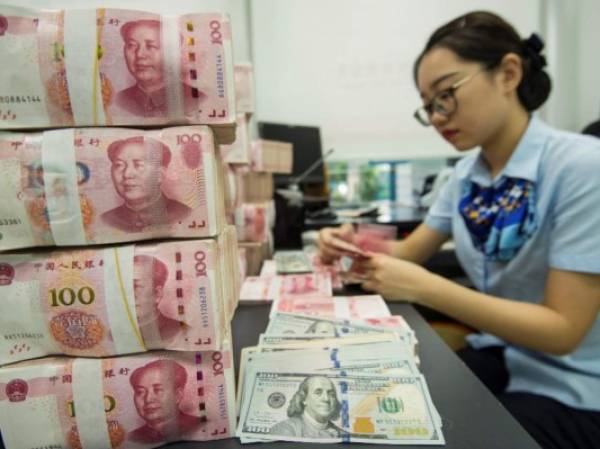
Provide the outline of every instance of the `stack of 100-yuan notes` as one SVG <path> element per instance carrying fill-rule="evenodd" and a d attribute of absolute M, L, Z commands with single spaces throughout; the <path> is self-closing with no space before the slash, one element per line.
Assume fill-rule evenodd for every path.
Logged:
<path fill-rule="evenodd" d="M 240 418 L 237 433 L 243 443 L 264 442 L 279 440 L 322 443 L 355 442 L 378 444 L 444 444 L 440 417 L 432 401 L 424 376 L 420 373 L 416 339 L 413 331 L 400 316 L 391 316 L 381 296 L 337 297 L 317 302 L 304 299 L 282 300 L 273 303 L 269 324 L 258 345 L 243 349 L 238 386 L 238 412 Z"/>
<path fill-rule="evenodd" d="M 112 9 L 56 10 L 36 10 L 2 5 L 0 9 L 0 56 L 4 68 L 0 74 L 0 129 L 41 128 L 79 126 L 163 126 L 175 124 L 210 124 L 215 128 L 220 143 L 232 143 L 235 135 L 235 109 L 234 78 L 231 51 L 231 32 L 229 19 L 221 14 L 160 15 L 143 11 Z"/>
<path fill-rule="evenodd" d="M 159 446 L 175 440 L 206 440 L 230 437 L 235 424 L 233 367 L 230 322 L 237 304 L 240 284 L 235 228 L 225 225 L 224 177 L 216 148 L 219 138 L 227 140 L 235 118 L 229 21 L 220 14 L 193 14 L 169 17 L 138 11 L 113 10 L 39 11 L 0 6 L 0 51 L 6 68 L 0 75 L 0 103 L 0 129 L 14 129 L 95 125 L 91 128 L 0 133 L 0 262 L 0 366 L 0 428 L 6 449 L 49 447 L 97 449 Z M 159 130 L 114 128 L 119 125 L 147 126 L 169 124 L 193 125 Z"/>

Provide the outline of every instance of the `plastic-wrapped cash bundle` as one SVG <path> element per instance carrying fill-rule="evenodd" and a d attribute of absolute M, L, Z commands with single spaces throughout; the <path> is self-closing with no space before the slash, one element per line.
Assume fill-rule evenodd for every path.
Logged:
<path fill-rule="evenodd" d="M 169 237 L 205 237 L 218 235 L 225 223 L 222 165 L 216 162 L 213 134 L 207 126 L 193 126 L 141 131 L 133 129 L 93 128 L 54 130 L 41 133 L 0 133 L 0 217 L 1 221 L 0 250 L 40 246 L 73 246 L 111 243 Z"/>
<path fill-rule="evenodd" d="M 0 368 L 0 428 L 6 449 L 54 447 L 77 449 L 91 449 L 157 447 L 171 441 L 185 440 L 196 441 L 212 440 L 231 437 L 235 426 L 234 380 L 231 347 L 227 344 L 221 351 L 190 352 L 159 352 L 101 359 L 65 358 L 59 357 L 23 362 Z"/>
<path fill-rule="evenodd" d="M 234 140 L 235 106 L 234 79 L 231 51 L 231 30 L 227 17 L 221 14 L 161 15 L 142 11 L 118 9 L 38 10 L 0 5 L 0 56 L 3 66 L 0 76 L 0 129 L 96 126 L 199 124 L 227 125 L 220 143 L 228 143 Z"/>
<path fill-rule="evenodd" d="M 50 252 L 0 254 L 0 364 L 54 354 L 96 357 L 140 352 L 155 349 L 186 351 L 219 349 L 227 334 L 238 299 L 240 283 L 235 228 L 229 226 L 216 239 L 172 241 L 168 242 Z"/>

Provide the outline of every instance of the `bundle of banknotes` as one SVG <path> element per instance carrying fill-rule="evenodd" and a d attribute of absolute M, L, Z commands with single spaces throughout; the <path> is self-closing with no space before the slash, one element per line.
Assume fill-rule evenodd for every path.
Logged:
<path fill-rule="evenodd" d="M 235 90 L 236 98 L 236 109 L 238 113 L 242 113 L 249 115 L 253 113 L 255 109 L 254 86 L 254 74 L 252 64 L 248 63 L 236 63 L 234 67 Z"/>
<path fill-rule="evenodd" d="M 202 441 L 233 436 L 235 429 L 235 391 L 231 344 L 226 342 L 221 350 L 196 352 L 155 352 L 111 358 L 97 359 L 55 357 L 17 363 L 0 369 L 0 425 L 5 448 L 68 448 L 72 449 L 93 448 L 101 449 L 114 448 L 125 449 L 159 447 L 170 441 L 185 440 Z"/>
<path fill-rule="evenodd" d="M 172 241 L 101 248 L 88 248 L 66 251 L 0 254 L 0 327 L 3 337 L 0 341 L 0 364 L 55 354 L 98 357 L 140 352 L 155 349 L 165 349 L 182 351 L 217 350 L 227 337 L 228 326 L 237 305 L 239 278 L 235 230 L 229 226 L 217 239 Z"/>
<path fill-rule="evenodd" d="M 250 164 L 250 142 L 249 119 L 246 113 L 238 113 L 235 120 L 236 126 L 234 139 L 230 144 L 222 145 L 220 150 L 224 161 L 230 164 Z"/>
<path fill-rule="evenodd" d="M 274 260 L 265 260 L 261 269 L 260 276 L 266 276 L 278 274 L 289 274 L 309 272 L 326 274 L 331 280 L 332 290 L 336 292 L 344 289 L 343 276 L 343 268 L 341 262 L 337 260 L 327 263 L 323 262 L 317 248 L 313 246 L 307 246 L 301 251 L 277 251 L 274 255 Z"/>
<path fill-rule="evenodd" d="M 242 443 L 268 442 L 278 440 L 325 443 L 354 442 L 375 444 L 444 445 L 441 419 L 434 405 L 424 377 L 419 370 L 416 336 L 403 317 L 391 316 L 381 296 L 330 298 L 328 311 L 317 303 L 299 299 L 291 302 L 280 300 L 273 303 L 269 325 L 256 346 L 242 349 L 238 386 L 237 407 L 239 418 L 237 434 Z"/>
<path fill-rule="evenodd" d="M 274 192 L 274 184 L 273 173 L 252 172 L 247 169 L 242 169 L 238 168 L 235 173 L 235 180 L 237 189 L 236 192 L 237 205 L 244 203 L 257 203 L 266 202 L 272 200 Z"/>
<path fill-rule="evenodd" d="M 240 301 L 244 303 L 253 303 L 270 302 L 282 298 L 289 300 L 296 298 L 309 299 L 316 298 L 317 301 L 325 297 L 332 297 L 332 292 L 331 279 L 328 274 L 318 273 L 305 273 L 307 274 L 285 275 L 249 276 L 244 279 L 240 293 Z"/>
<path fill-rule="evenodd" d="M 124 9 L 40 10 L 0 5 L 0 234 L 0 429 L 6 449 L 54 448 L 91 449 L 157 447 L 177 439 L 198 441 L 232 437 L 235 425 L 233 364 L 230 323 L 237 305 L 241 283 L 236 227 L 226 223 L 227 178 L 218 145 L 235 141 L 236 105 L 229 19 L 221 13 L 166 15 Z M 248 85 L 247 76 L 242 74 L 241 85 Z M 248 98 L 239 102 L 250 107 Z M 187 125 L 157 129 L 169 125 Z"/>
<path fill-rule="evenodd" d="M 271 259 L 273 251 L 271 241 L 256 242 L 250 241 L 238 241 L 238 247 L 239 251 L 243 251 L 244 253 L 245 276 L 243 280 L 248 276 L 259 276 L 264 262 Z"/>
<path fill-rule="evenodd" d="M 210 128 L 204 125 L 150 130 L 107 128 L 90 128 L 55 130 L 38 133 L 0 133 L 0 179 L 2 231 L 0 250 L 50 245 L 65 246 L 112 243 L 166 237 L 209 237 L 218 235 L 225 223 L 222 164 L 217 164 L 213 136 Z"/>
<path fill-rule="evenodd" d="M 292 143 L 269 140 L 256 140 L 251 142 L 250 153 L 250 166 L 252 171 L 285 174 L 291 174 L 293 166 L 293 147 Z"/>
<path fill-rule="evenodd" d="M 122 9 L 36 10 L 10 6 L 0 6 L 0 56 L 3 66 L 0 76 L 0 129 L 95 126 L 199 124 L 228 125 L 222 143 L 233 141 L 235 114 L 234 78 L 231 49 L 231 29 L 228 18 L 221 14 L 160 15 L 148 12 Z"/>
<path fill-rule="evenodd" d="M 272 239 L 272 230 L 275 220 L 275 206 L 273 201 L 258 203 L 244 203 L 235 208 L 234 221 L 237 230 L 238 240 L 243 241 L 265 242 Z"/>

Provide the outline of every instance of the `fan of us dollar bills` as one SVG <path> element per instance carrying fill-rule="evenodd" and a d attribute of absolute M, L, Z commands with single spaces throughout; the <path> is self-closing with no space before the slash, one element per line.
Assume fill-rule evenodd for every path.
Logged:
<path fill-rule="evenodd" d="M 424 377 L 419 370 L 418 343 L 413 331 L 401 316 L 391 316 L 381 297 L 369 296 L 364 301 L 378 302 L 371 317 L 354 315 L 352 306 L 338 307 L 339 314 L 306 314 L 306 307 L 301 315 L 287 304 L 275 300 L 267 329 L 260 337 L 258 346 L 245 348 L 241 356 L 237 403 L 239 418 L 237 434 L 243 444 L 279 440 L 326 443 L 353 442 L 380 444 L 417 444 L 444 445 L 441 419 L 434 405 Z M 361 301 L 357 298 L 338 298 L 331 301 Z"/>

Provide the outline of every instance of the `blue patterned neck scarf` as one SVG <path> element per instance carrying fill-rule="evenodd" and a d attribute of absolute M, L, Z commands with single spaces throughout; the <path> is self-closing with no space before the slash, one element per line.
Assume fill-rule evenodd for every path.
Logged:
<path fill-rule="evenodd" d="M 483 187 L 473 182 L 466 185 L 464 194 L 459 204 L 459 210 L 470 233 L 474 246 L 485 255 L 487 260 L 507 262 L 514 258 L 520 249 L 537 228 L 537 223 L 535 211 L 535 184 L 528 180 L 504 177 L 497 186 Z"/>

